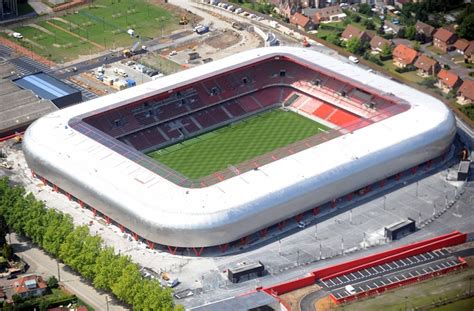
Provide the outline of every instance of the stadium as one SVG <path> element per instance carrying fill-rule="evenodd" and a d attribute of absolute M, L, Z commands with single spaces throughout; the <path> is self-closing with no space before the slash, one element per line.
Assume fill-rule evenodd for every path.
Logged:
<path fill-rule="evenodd" d="M 27 162 L 34 176 L 112 222 L 155 247 L 155 243 L 168 248 L 201 248 L 222 245 L 244 238 L 363 188 L 444 154 L 451 145 L 456 131 L 454 115 L 442 102 L 426 94 L 334 58 L 308 49 L 288 47 L 272 47 L 252 50 L 168 76 L 142 85 L 52 113 L 38 120 L 29 127 L 24 137 L 23 148 Z"/>

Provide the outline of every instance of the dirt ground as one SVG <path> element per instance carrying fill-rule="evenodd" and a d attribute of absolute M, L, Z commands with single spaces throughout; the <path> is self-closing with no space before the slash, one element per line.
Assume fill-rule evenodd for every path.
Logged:
<path fill-rule="evenodd" d="M 223 49 L 227 48 L 236 44 L 240 41 L 241 35 L 238 33 L 234 31 L 228 30 L 224 30 L 222 31 L 218 31 L 220 35 L 206 39 L 203 43 L 208 45 L 216 49 Z"/>
<path fill-rule="evenodd" d="M 191 25 L 195 25 L 202 21 L 201 17 L 192 13 L 191 12 L 177 6 L 173 5 L 169 3 L 166 3 L 162 0 L 147 0 L 147 2 L 151 4 L 160 6 L 173 13 L 178 17 L 185 16 L 188 20 Z"/>
<path fill-rule="evenodd" d="M 298 311 L 300 311 L 300 301 L 303 297 L 312 292 L 317 291 L 321 289 L 321 287 L 315 284 L 316 285 L 309 286 L 281 295 L 280 298 L 288 304 L 291 308 L 291 310 Z"/>
<path fill-rule="evenodd" d="M 315 302 L 315 309 L 319 311 L 322 311 L 331 310 L 335 308 L 335 304 L 334 303 L 329 297 L 330 296 L 327 296 L 320 299 Z"/>

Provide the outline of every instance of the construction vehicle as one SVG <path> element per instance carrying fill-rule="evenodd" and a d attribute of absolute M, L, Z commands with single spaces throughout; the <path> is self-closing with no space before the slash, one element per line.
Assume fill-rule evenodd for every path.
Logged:
<path fill-rule="evenodd" d="M 122 55 L 125 57 L 129 58 L 133 56 L 133 53 L 129 50 L 131 49 L 125 49 L 122 51 Z"/>
<path fill-rule="evenodd" d="M 236 22 L 233 22 L 232 25 L 233 28 L 239 30 L 243 30 L 243 28 L 241 24 Z"/>
<path fill-rule="evenodd" d="M 14 139 L 15 140 L 15 144 L 20 143 L 22 142 L 23 138 L 22 134 L 17 134 Z"/>
<path fill-rule="evenodd" d="M 182 15 L 179 21 L 179 24 L 182 25 L 186 25 L 190 22 L 189 21 L 186 15 Z"/>

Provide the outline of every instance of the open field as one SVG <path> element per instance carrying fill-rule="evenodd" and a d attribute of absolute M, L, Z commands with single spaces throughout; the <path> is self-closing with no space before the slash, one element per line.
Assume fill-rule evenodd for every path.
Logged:
<path fill-rule="evenodd" d="M 258 156 L 316 134 L 327 127 L 290 111 L 285 111 L 278 109 L 249 118 L 214 131 L 148 154 L 148 155 L 190 178 L 197 179 L 226 168 L 230 165 L 235 165 Z"/>
<path fill-rule="evenodd" d="M 392 59 L 383 62 L 383 66 L 387 69 L 394 75 L 411 82 L 418 83 L 424 80 L 423 78 L 418 75 L 417 75 L 416 71 L 412 71 L 401 73 L 396 72 L 395 69 L 396 68 L 394 64 Z"/>
<path fill-rule="evenodd" d="M 178 22 L 179 18 L 165 8 L 151 4 L 143 0 L 95 0 L 92 5 L 69 11 L 66 15 L 37 23 L 42 29 L 29 26 L 15 27 L 13 31 L 19 32 L 24 36 L 24 40 L 16 40 L 10 37 L 7 38 L 15 41 L 32 50 L 36 53 L 56 62 L 64 62 L 72 60 L 81 55 L 89 55 L 103 50 L 121 47 L 129 47 L 139 40 L 161 36 L 179 28 Z M 127 29 L 133 29 L 140 38 L 133 38 L 127 34 Z"/>
<path fill-rule="evenodd" d="M 415 284 L 378 296 L 349 304 L 336 308 L 336 310 L 362 310 L 366 311 L 377 310 L 392 311 L 410 309 L 427 305 L 442 300 L 451 298 L 464 293 L 469 290 L 470 277 L 474 277 L 474 268 L 468 268 L 461 272 L 453 273 Z M 465 310 L 467 309 L 454 309 L 448 304 L 445 309 L 435 309 L 438 310 Z M 472 282 L 474 286 L 474 278 Z M 472 304 L 471 308 L 467 310 L 472 310 Z"/>

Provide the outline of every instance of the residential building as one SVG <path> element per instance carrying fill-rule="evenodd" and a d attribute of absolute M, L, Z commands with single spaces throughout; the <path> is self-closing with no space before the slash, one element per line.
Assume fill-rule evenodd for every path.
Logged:
<path fill-rule="evenodd" d="M 434 33 L 433 40 L 433 45 L 440 50 L 444 52 L 446 52 L 450 51 L 453 47 L 453 46 L 457 39 L 457 36 L 452 32 L 444 28 L 440 28 Z"/>
<path fill-rule="evenodd" d="M 449 70 L 441 69 L 437 76 L 438 77 L 438 81 L 436 85 L 439 88 L 445 93 L 447 93 L 456 89 L 461 85 L 462 81 L 462 79 L 453 71 Z"/>
<path fill-rule="evenodd" d="M 13 283 L 13 287 L 14 293 L 18 295 L 23 298 L 34 297 L 43 295 L 47 289 L 47 283 L 43 280 L 41 276 L 33 275 L 29 275 L 23 277 L 19 279 Z"/>
<path fill-rule="evenodd" d="M 377 53 L 382 51 L 382 48 L 386 45 L 390 47 L 392 46 L 392 42 L 377 35 L 376 35 L 371 39 L 370 44 L 370 46 L 372 51 Z"/>
<path fill-rule="evenodd" d="M 474 41 L 471 41 L 469 46 L 464 53 L 464 57 L 465 63 L 474 63 Z"/>
<path fill-rule="evenodd" d="M 455 42 L 454 47 L 457 50 L 455 51 L 463 55 L 470 45 L 470 43 L 468 40 L 464 39 L 459 39 Z"/>
<path fill-rule="evenodd" d="M 462 105 L 466 105 L 473 104 L 474 102 L 474 81 L 472 80 L 466 79 L 462 84 L 459 89 L 457 93 L 457 99 L 458 103 Z"/>
<path fill-rule="evenodd" d="M 336 5 L 337 6 L 331 6 L 319 9 L 315 14 L 313 18 L 313 23 L 318 24 L 328 22 L 334 22 L 342 20 L 348 16 L 342 11 L 342 10 L 340 6 Z"/>
<path fill-rule="evenodd" d="M 416 30 L 417 34 L 417 40 L 424 42 L 422 43 L 430 42 L 432 41 L 434 33 L 435 33 L 435 28 L 432 26 L 427 24 L 420 21 L 417 21 L 415 25 Z"/>
<path fill-rule="evenodd" d="M 384 23 L 384 29 L 385 33 L 392 34 L 396 36 L 400 36 L 401 33 L 405 30 L 405 26 L 401 25 L 394 24 L 394 23 L 387 20 L 385 20 Z"/>
<path fill-rule="evenodd" d="M 313 24 L 310 18 L 298 12 L 296 13 L 290 17 L 290 23 L 296 26 L 300 29 L 305 30 L 309 30 L 313 28 Z"/>
<path fill-rule="evenodd" d="M 365 31 L 363 31 L 356 27 L 349 24 L 345 29 L 341 36 L 341 40 L 346 41 L 353 38 L 357 38 L 362 42 L 368 42 L 371 40 L 371 36 Z"/>
<path fill-rule="evenodd" d="M 413 65 L 417 57 L 418 53 L 417 51 L 405 45 L 401 44 L 400 44 L 395 47 L 395 48 L 392 53 L 393 57 L 393 61 L 394 65 L 400 68 L 404 68 L 410 65 Z"/>
<path fill-rule="evenodd" d="M 440 64 L 435 60 L 431 58 L 424 54 L 421 54 L 417 59 L 414 64 L 414 65 L 417 69 L 418 76 L 419 75 L 423 77 L 434 76 L 438 73 L 441 68 Z"/>

